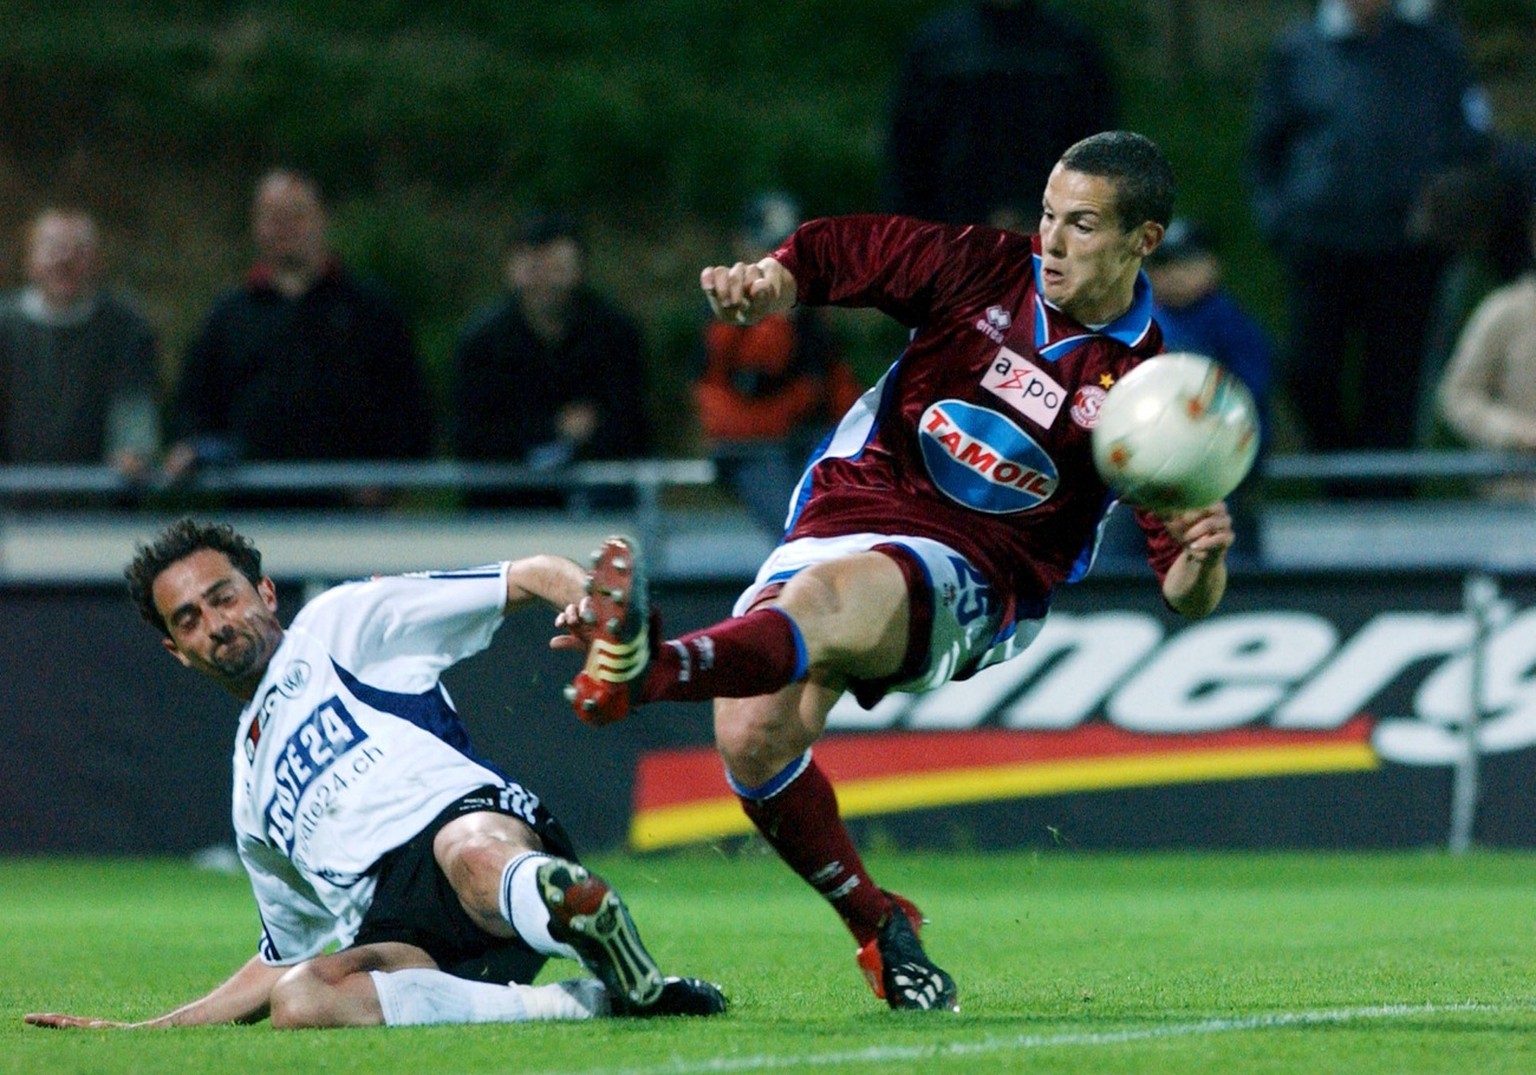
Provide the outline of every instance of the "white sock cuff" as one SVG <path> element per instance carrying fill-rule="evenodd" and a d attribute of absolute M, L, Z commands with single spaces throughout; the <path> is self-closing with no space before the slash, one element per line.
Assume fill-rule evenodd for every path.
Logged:
<path fill-rule="evenodd" d="M 386 1026 L 429 1025 L 451 1023 L 517 1022 L 530 1019 L 523 992 L 531 987 L 470 981 L 430 968 L 408 968 L 389 972 L 370 971 Z"/>
<path fill-rule="evenodd" d="M 539 852 L 528 852 L 511 860 L 502 874 L 499 905 L 502 916 L 531 948 L 540 953 L 578 960 L 575 950 L 568 945 L 555 940 L 549 932 L 549 911 L 538 888 L 537 877 L 538 868 L 552 857 Z"/>

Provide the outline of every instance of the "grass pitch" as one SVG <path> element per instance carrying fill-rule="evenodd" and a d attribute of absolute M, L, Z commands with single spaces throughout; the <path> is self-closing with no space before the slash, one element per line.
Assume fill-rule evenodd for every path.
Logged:
<path fill-rule="evenodd" d="M 0 862 L 0 1072 L 27 1072 L 558 1072 L 694 1073 L 776 1071 L 1107 1072 L 1508 1073 L 1536 1071 L 1536 902 L 1532 898 L 1536 856 L 1520 853 L 1349 855 L 944 855 L 872 854 L 879 880 L 917 899 L 933 920 L 925 935 L 930 952 L 961 984 L 961 1015 L 891 1013 L 872 1000 L 854 971 L 852 942 L 829 910 L 772 857 L 700 851 L 656 858 L 598 857 L 592 863 L 624 892 L 653 952 L 669 971 L 701 974 L 723 983 L 735 1006 L 724 1019 L 279 1032 L 266 1025 L 154 1031 L 51 1032 L 22 1025 L 23 1012 L 52 1010 L 130 1019 L 157 1014 L 206 991 L 251 955 L 257 931 L 245 881 L 168 861 L 30 860 Z M 569 976 L 575 966 L 560 963 L 545 978 Z"/>

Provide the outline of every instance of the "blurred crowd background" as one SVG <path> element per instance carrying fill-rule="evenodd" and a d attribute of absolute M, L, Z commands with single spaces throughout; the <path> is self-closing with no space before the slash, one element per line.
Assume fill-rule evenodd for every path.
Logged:
<path fill-rule="evenodd" d="M 913 88 L 915 49 L 953 0 L 804 1 L 750 13 L 707 0 L 568 0 L 538 4 L 380 0 L 358 3 L 89 0 L 59 6 L 0 1 L 0 285 L 27 288 L 29 231 L 48 207 L 86 213 L 98 231 L 102 282 L 141 311 L 153 335 L 159 455 L 185 444 L 186 366 L 217 305 L 260 258 L 251 212 L 259 183 L 278 167 L 312 180 L 336 260 L 396 302 L 418 357 L 431 423 L 426 455 L 562 461 L 549 437 L 504 448 L 467 448 L 466 399 L 488 401 L 487 390 L 464 391 L 465 342 L 506 296 L 520 242 L 575 236 L 582 283 L 638 337 L 624 392 L 643 454 L 693 456 L 729 448 L 729 400 L 710 387 L 698 268 L 773 245 L 797 218 L 905 207 L 894 145 Z M 1222 282 L 1236 305 L 1291 354 L 1287 253 L 1264 235 L 1253 184 L 1258 95 L 1279 41 L 1328 14 L 1314 0 L 1059 0 L 977 7 L 1044 9 L 1106 69 L 1102 87 L 1058 55 L 1035 83 L 1050 92 L 1049 114 L 1137 129 L 1163 146 L 1180 177 L 1179 214 L 1197 223 L 1193 253 L 1219 252 Z M 1518 167 L 1536 132 L 1536 4 L 1529 0 L 1424 0 L 1385 5 L 1408 18 L 1433 20 L 1457 37 L 1480 95 L 1484 129 Z M 901 349 L 903 330 L 877 314 L 843 312 L 826 321 L 811 375 L 821 396 L 772 428 L 788 439 L 796 422 L 823 421 L 856 382 L 870 384 Z M 1283 449 L 1316 448 L 1280 375 L 1275 378 L 1273 442 Z M 1038 193 L 954 210 L 1029 231 L 1038 210 Z M 540 420 L 560 414 L 558 437 L 591 430 L 590 414 L 554 399 L 537 403 Z M 1415 427 L 1412 445 L 1461 444 L 1434 413 Z M 991 115 L 996 142 L 1013 144 L 1029 112 Z M 541 396 L 510 374 L 504 410 Z M 1471 224 L 1428 239 L 1449 260 Z M 1426 379 L 1416 355 L 1409 369 L 1423 407 Z M 1453 209 L 1483 202 L 1453 191 L 1441 199 Z M 1495 211 L 1488 228 L 1510 231 L 1516 221 Z M 1364 384 L 1343 384 L 1358 411 Z M 909 210 L 938 216 L 944 208 L 909 202 Z M 1453 329 L 1471 313 L 1468 289 Z M 582 373 L 587 389 L 604 373 Z"/>

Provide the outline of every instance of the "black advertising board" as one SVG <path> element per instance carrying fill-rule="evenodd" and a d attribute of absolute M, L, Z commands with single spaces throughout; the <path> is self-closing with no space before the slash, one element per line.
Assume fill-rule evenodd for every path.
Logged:
<path fill-rule="evenodd" d="M 1046 629 L 1023 657 L 925 696 L 893 696 L 869 712 L 845 700 L 816 750 L 857 833 L 915 846 L 1009 847 L 1051 844 L 1089 848 L 1211 847 L 1360 848 L 1442 846 L 1449 832 L 1454 764 L 1468 742 L 1459 727 L 1471 704 L 1473 671 L 1481 668 L 1483 710 L 1475 838 L 1484 845 L 1536 847 L 1536 578 L 1498 578 L 1503 599 L 1479 661 L 1472 658 L 1473 621 L 1464 611 L 1461 573 L 1388 574 L 1237 574 L 1218 615 L 1190 624 L 1162 609 L 1150 576 L 1095 579 L 1063 591 Z M 182 853 L 228 839 L 228 785 L 236 702 L 171 660 L 115 587 L 31 587 L 0 590 L 0 736 L 0 852 Z M 446 681 L 479 749 L 544 797 L 583 847 L 655 850 L 739 836 L 747 831 L 711 748 L 708 705 L 660 704 L 605 730 L 579 724 L 559 696 L 575 661 L 548 649 L 549 617 L 530 614 L 507 620 L 490 650 L 452 670 Z M 656 597 L 671 631 L 700 627 L 725 614 L 737 587 L 702 584 L 659 588 Z M 289 611 L 300 590 L 284 588 Z"/>

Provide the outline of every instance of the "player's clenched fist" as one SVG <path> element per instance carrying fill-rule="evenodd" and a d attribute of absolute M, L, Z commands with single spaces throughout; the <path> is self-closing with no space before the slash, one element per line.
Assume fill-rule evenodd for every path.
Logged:
<path fill-rule="evenodd" d="M 744 325 L 754 324 L 771 315 L 791 309 L 797 300 L 794 277 L 774 258 L 765 258 L 752 264 L 739 262 L 731 266 L 710 266 L 701 271 L 700 283 L 715 316 L 729 323 Z"/>

